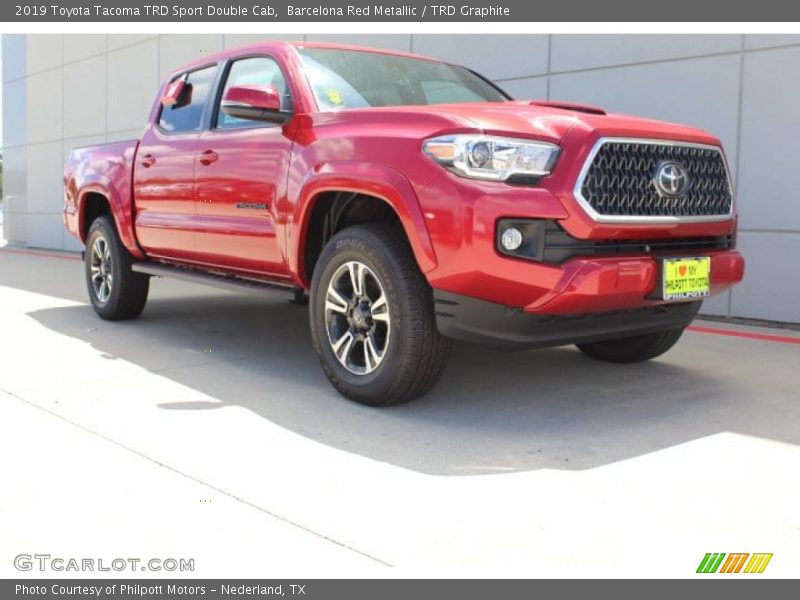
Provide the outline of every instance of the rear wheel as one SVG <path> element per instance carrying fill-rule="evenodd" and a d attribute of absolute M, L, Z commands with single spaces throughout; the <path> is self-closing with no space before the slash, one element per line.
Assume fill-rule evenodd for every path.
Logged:
<path fill-rule="evenodd" d="M 85 275 L 90 299 L 96 313 L 102 318 L 108 320 L 120 320 L 136 318 L 140 315 L 146 304 L 149 288 L 149 276 L 132 271 L 132 256 L 120 241 L 112 219 L 106 215 L 96 219 L 90 227 L 86 242 Z"/>
<path fill-rule="evenodd" d="M 323 249 L 313 274 L 310 298 L 310 323 L 314 345 L 325 374 L 336 389 L 347 398 L 371 406 L 387 406 L 410 401 L 427 393 L 439 379 L 450 350 L 450 341 L 439 334 L 435 322 L 432 291 L 418 267 L 402 230 L 389 224 L 356 225 L 337 233 Z"/>
<path fill-rule="evenodd" d="M 603 341 L 577 344 L 578 348 L 587 355 L 595 359 L 618 363 L 632 363 L 646 361 L 662 355 L 674 346 L 682 335 L 684 328 L 676 328 L 665 331 Z"/>

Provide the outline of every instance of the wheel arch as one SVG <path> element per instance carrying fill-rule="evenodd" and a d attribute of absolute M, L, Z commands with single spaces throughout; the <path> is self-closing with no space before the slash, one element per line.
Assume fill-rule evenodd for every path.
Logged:
<path fill-rule="evenodd" d="M 81 241 L 86 242 L 89 230 L 93 222 L 100 216 L 111 216 L 114 220 L 116 225 L 116 220 L 113 214 L 110 203 L 107 196 L 97 191 L 89 191 L 83 194 L 80 204 L 79 221 L 79 234 Z"/>
<path fill-rule="evenodd" d="M 302 286 L 309 287 L 314 263 L 326 240 L 344 225 L 369 222 L 371 217 L 379 217 L 374 220 L 396 220 L 402 228 L 420 269 L 424 274 L 438 265 L 425 220 L 415 193 L 409 182 L 398 172 L 388 167 L 378 165 L 350 164 L 345 165 L 327 164 L 324 169 L 308 179 L 301 189 L 292 231 L 288 244 L 290 265 Z M 336 219 L 332 229 L 320 231 L 321 220 L 332 215 Z"/>
<path fill-rule="evenodd" d="M 78 231 L 81 241 L 85 243 L 91 223 L 99 216 L 110 216 L 113 220 L 118 234 L 124 246 L 137 258 L 141 258 L 143 254 L 136 241 L 133 225 L 133 218 L 130 212 L 130 203 L 126 202 L 110 189 L 100 184 L 91 184 L 83 187 L 80 191 L 78 205 Z"/>

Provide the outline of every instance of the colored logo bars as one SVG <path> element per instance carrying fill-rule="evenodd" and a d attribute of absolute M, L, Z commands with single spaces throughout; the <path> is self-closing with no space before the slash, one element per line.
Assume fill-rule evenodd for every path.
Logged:
<path fill-rule="evenodd" d="M 763 573 L 770 561 L 773 555 L 772 553 L 731 553 L 726 555 L 726 553 L 706 553 L 695 572 L 700 573 Z"/>

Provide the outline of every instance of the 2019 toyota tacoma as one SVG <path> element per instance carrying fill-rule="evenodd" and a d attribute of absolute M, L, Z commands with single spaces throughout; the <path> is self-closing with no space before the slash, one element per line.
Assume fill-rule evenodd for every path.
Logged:
<path fill-rule="evenodd" d="M 655 358 L 674 345 L 705 299 L 741 281 L 745 261 L 735 249 L 736 215 L 727 162 L 718 139 L 695 128 L 615 114 L 592 106 L 540 101 L 516 101 L 485 78 L 466 68 L 407 54 L 336 45 L 263 43 L 206 56 L 170 74 L 159 91 L 141 139 L 75 149 L 66 164 L 64 217 L 67 228 L 85 244 L 85 271 L 90 300 L 101 319 L 134 319 L 144 310 L 151 275 L 175 276 L 222 285 L 309 294 L 310 330 L 325 374 L 342 395 L 367 405 L 384 406 L 412 400 L 430 390 L 441 374 L 453 338 L 510 350 L 572 344 L 593 358 L 623 363 Z"/>

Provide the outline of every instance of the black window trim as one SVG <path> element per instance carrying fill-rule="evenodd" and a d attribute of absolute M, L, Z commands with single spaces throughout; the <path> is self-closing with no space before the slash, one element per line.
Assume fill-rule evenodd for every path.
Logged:
<path fill-rule="evenodd" d="M 207 127 L 208 100 L 205 101 L 198 128 L 186 131 L 175 131 L 171 132 L 163 128 L 160 124 L 162 114 L 165 108 L 162 104 L 155 120 L 155 127 L 161 134 L 171 137 L 195 135 L 200 135 Z M 179 73 L 170 79 L 167 84 L 168 85 L 177 80 L 182 78 L 186 78 L 193 73 L 210 68 L 217 68 L 210 84 L 211 92 L 213 92 L 218 82 L 220 67 L 220 61 L 214 61 Z M 161 101 L 160 95 L 158 99 L 159 105 Z M 159 93 L 163 93 L 164 86 Z M 208 95 L 211 97 L 212 93 Z"/>
<path fill-rule="evenodd" d="M 219 133 L 256 129 L 269 129 L 282 128 L 284 124 L 262 121 L 253 121 L 251 125 L 232 127 L 218 127 L 217 122 L 222 96 L 227 79 L 233 64 L 241 60 L 256 58 L 265 58 L 271 60 L 276 64 L 284 79 L 292 101 L 293 111 L 285 113 L 291 117 L 296 114 L 296 95 L 293 90 L 291 82 L 286 71 L 275 56 L 266 52 L 255 52 L 229 57 L 223 60 L 219 75 L 215 83 L 214 98 L 207 123 L 204 131 Z"/>
<path fill-rule="evenodd" d="M 497 91 L 509 101 L 514 101 L 514 98 L 496 83 L 485 76 L 479 72 L 465 66 L 452 63 L 446 63 L 452 66 L 460 67 L 465 69 L 486 83 Z"/>

